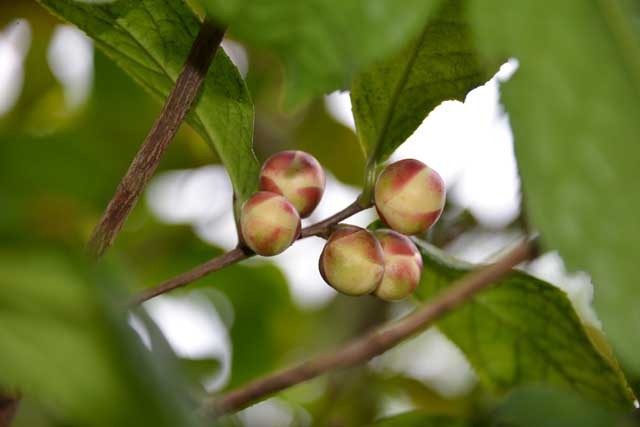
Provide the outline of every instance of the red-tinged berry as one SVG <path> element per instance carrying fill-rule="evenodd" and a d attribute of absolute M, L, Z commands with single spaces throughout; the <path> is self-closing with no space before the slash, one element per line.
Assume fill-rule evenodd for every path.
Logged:
<path fill-rule="evenodd" d="M 383 229 L 375 231 L 375 235 L 381 245 L 384 254 L 385 272 L 381 283 L 375 291 L 375 295 L 384 300 L 390 301 L 402 299 L 411 294 L 419 284 L 422 272 L 423 266 L 422 258 L 415 244 L 407 237 L 397 232 L 390 230 Z"/>
<path fill-rule="evenodd" d="M 256 253 L 265 256 L 272 256 L 280 253 L 292 244 L 299 235 L 301 226 L 299 214 L 295 208 L 287 199 L 280 195 L 265 191 L 261 191 L 256 193 L 242 205 L 240 220 L 241 232 L 246 245 Z"/>
<path fill-rule="evenodd" d="M 440 218 L 445 202 L 446 193 L 443 180 L 436 172 L 420 161 L 412 159 L 406 159 L 394 163 L 386 167 L 377 179 L 374 194 L 376 209 L 380 217 L 390 228 L 403 234 L 410 235 L 418 234 L 427 230 Z"/>
<path fill-rule="evenodd" d="M 264 163 L 260 175 L 260 189 L 276 193 L 284 196 L 294 205 L 302 218 L 309 216 L 319 203 L 323 194 L 326 180 L 324 172 L 318 161 L 308 153 L 301 151 L 283 151 L 272 156 Z"/>
<path fill-rule="evenodd" d="M 320 257 L 319 265 L 321 274 L 327 283 L 341 293 L 354 296 L 368 294 L 374 292 L 382 280 L 384 272 L 384 260 L 382 248 L 376 238 L 369 231 L 355 226 L 345 225 L 339 227 L 329 238 Z"/>

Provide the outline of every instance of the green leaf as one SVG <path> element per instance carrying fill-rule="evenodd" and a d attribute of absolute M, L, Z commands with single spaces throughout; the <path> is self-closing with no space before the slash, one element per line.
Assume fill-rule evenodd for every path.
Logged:
<path fill-rule="evenodd" d="M 401 51 L 375 64 L 355 78 L 351 91 L 351 96 L 357 129 L 364 152 L 369 158 L 371 166 L 383 161 L 414 132 L 431 110 L 445 100 L 462 100 L 469 91 L 487 81 L 490 75 L 481 65 L 474 44 L 466 17 L 467 0 L 446 0 L 434 17 L 430 19 L 420 35 Z"/>
<path fill-rule="evenodd" d="M 607 427 L 616 426 L 621 427 L 634 425 L 624 418 L 625 414 L 617 414 L 606 409 L 591 401 L 587 401 L 574 394 L 559 390 L 539 387 L 526 387 L 515 391 L 506 398 L 504 402 L 500 404 L 493 416 L 496 425 L 514 427 L 536 427 L 540 426 L 551 427 Z"/>
<path fill-rule="evenodd" d="M 628 409 L 632 407 L 633 397 L 622 374 L 592 342 L 580 321 L 565 293 L 552 285 L 520 272 L 514 272 L 511 276 L 496 283 L 494 287 L 482 292 L 448 315 L 437 325 L 464 353 L 477 373 L 481 384 L 493 392 L 500 394 L 520 385 L 533 384 L 546 384 L 573 391 L 611 407 Z M 444 290 L 454 281 L 469 271 L 473 267 L 449 258 L 434 247 L 425 243 L 418 242 L 424 260 L 424 271 L 422 281 L 415 294 L 421 301 L 427 301 Z"/>
<path fill-rule="evenodd" d="M 151 359 L 149 353 L 126 325 L 124 313 L 115 311 L 107 302 L 114 296 L 106 294 L 106 289 L 113 289 L 112 282 L 105 286 L 95 286 L 95 281 L 106 281 L 104 274 L 92 274 L 68 257 L 52 251 L 47 252 L 21 251 L 11 247 L 10 251 L 0 249 L 0 340 L 2 347 L 0 354 L 0 388 L 18 389 L 26 396 L 41 403 L 55 417 L 65 421 L 65 425 L 116 426 L 130 426 L 151 425 L 157 426 L 196 425 L 181 388 L 172 379 L 172 372 Z"/>
<path fill-rule="evenodd" d="M 421 380 L 409 376 L 401 375 L 389 377 L 389 373 L 385 373 L 376 379 L 380 382 L 379 387 L 391 396 L 401 396 L 409 399 L 409 403 L 418 411 L 423 415 L 438 416 L 443 416 L 455 418 L 468 418 L 474 416 L 479 409 L 477 403 L 484 397 L 474 391 L 450 397 L 444 397 L 432 388 L 427 385 Z"/>
<path fill-rule="evenodd" d="M 325 109 L 322 101 L 312 103 L 304 117 L 295 130 L 293 138 L 296 142 L 296 148 L 301 149 L 308 152 L 316 157 L 326 171 L 330 171 L 339 180 L 344 183 L 358 186 L 362 185 L 364 165 L 357 137 L 351 128 L 335 121 Z M 336 155 L 339 151 L 340 155 Z"/>
<path fill-rule="evenodd" d="M 378 420 L 373 426 L 380 427 L 393 427 L 397 426 L 410 427 L 455 427 L 478 426 L 521 427 L 605 427 L 616 426 L 623 427 L 633 425 L 628 415 L 621 413 L 616 413 L 584 399 L 570 392 L 538 386 L 530 386 L 516 389 L 494 408 L 477 408 L 473 415 L 474 419 L 467 419 L 458 417 L 436 416 L 421 410 L 407 412 Z"/>
<path fill-rule="evenodd" d="M 180 73 L 199 28 L 199 22 L 196 16 L 182 0 L 122 0 L 101 4 L 79 2 L 72 0 L 38 0 L 53 13 L 77 26 L 93 39 L 96 45 L 108 55 L 150 93 L 162 101 L 166 98 Z M 238 71 L 224 52 L 218 50 L 196 103 L 188 117 L 188 121 L 215 150 L 227 169 L 236 193 L 241 201 L 246 199 L 255 191 L 259 169 L 252 147 L 253 141 L 253 106 L 247 89 Z"/>
<path fill-rule="evenodd" d="M 349 87 L 353 76 L 362 66 L 391 52 L 402 45 L 422 28 L 429 13 L 437 2 L 433 0 L 407 0 L 400 2 L 393 0 L 317 0 L 307 1 L 285 0 L 199 0 L 211 14 L 229 25 L 232 34 L 254 46 L 273 50 L 284 62 L 288 72 L 287 87 L 287 103 L 289 107 L 297 105 L 309 97 Z"/>
<path fill-rule="evenodd" d="M 502 86 L 502 99 L 510 116 L 515 138 L 515 147 L 529 219 L 541 233 L 544 245 L 558 250 L 570 269 L 583 269 L 590 273 L 595 284 L 595 305 L 607 333 L 623 362 L 640 374 L 640 360 L 637 356 L 640 340 L 640 318 L 637 303 L 640 299 L 640 288 L 637 282 L 637 255 L 640 251 L 640 193 L 638 189 L 638 171 L 640 122 L 640 13 L 637 2 L 582 0 L 571 0 L 549 4 L 535 0 L 517 1 L 491 0 L 474 3 L 474 21 L 479 39 L 487 55 L 496 56 L 510 55 L 518 58 L 520 66 L 514 77 Z"/>
<path fill-rule="evenodd" d="M 413 411 L 381 419 L 374 423 L 373 426 L 378 427 L 394 427 L 398 426 L 409 427 L 459 427 L 472 426 L 473 424 L 466 420 L 442 416 L 436 416 L 420 412 L 422 411 Z"/>
<path fill-rule="evenodd" d="M 194 383 L 203 382 L 218 375 L 221 367 L 221 361 L 218 359 L 196 359 L 180 358 L 180 364 L 185 376 Z"/>
<path fill-rule="evenodd" d="M 272 265 L 251 266 L 237 265 L 217 272 L 208 284 L 204 282 L 196 286 L 200 287 L 211 286 L 211 283 L 229 299 L 234 308 L 234 320 L 229 332 L 233 347 L 232 370 L 228 388 L 236 387 L 279 367 L 283 364 L 282 360 L 287 351 L 292 351 L 301 341 L 298 331 L 305 326 L 304 316 L 292 303 L 287 284 L 279 270 Z M 255 284 L 250 293 L 238 283 Z"/>

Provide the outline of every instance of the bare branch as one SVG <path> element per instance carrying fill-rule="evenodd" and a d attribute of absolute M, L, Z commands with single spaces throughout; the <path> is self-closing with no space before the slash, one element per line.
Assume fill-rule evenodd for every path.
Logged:
<path fill-rule="evenodd" d="M 361 206 L 357 200 L 349 206 L 330 217 L 311 226 L 305 228 L 301 231 L 300 238 L 304 238 L 312 236 L 320 236 L 327 237 L 326 233 L 331 231 L 332 227 L 340 222 L 369 207 L 370 206 Z"/>
<path fill-rule="evenodd" d="M 523 242 L 498 262 L 480 268 L 466 275 L 429 303 L 412 314 L 396 322 L 354 340 L 339 349 L 322 354 L 298 365 L 259 379 L 219 397 L 213 397 L 205 401 L 201 409 L 205 413 L 219 415 L 238 410 L 262 398 L 336 369 L 354 366 L 365 362 L 376 356 L 381 354 L 407 338 L 429 326 L 441 317 L 509 273 L 512 268 L 531 257 L 531 242 Z"/>
<path fill-rule="evenodd" d="M 249 252 L 246 252 L 239 248 L 236 248 L 224 254 L 214 258 L 190 270 L 164 282 L 152 288 L 146 290 L 137 295 L 130 301 L 129 305 L 137 305 L 159 295 L 184 286 L 206 275 L 219 270 L 246 258 L 253 255 Z"/>
<path fill-rule="evenodd" d="M 89 254 L 96 258 L 100 257 L 112 243 L 157 167 L 163 154 L 192 105 L 199 91 L 224 34 L 224 29 L 215 26 L 212 22 L 205 20 L 187 58 L 186 63 L 161 112 L 118 187 L 115 194 L 109 203 L 99 223 L 94 230 L 87 246 Z"/>
<path fill-rule="evenodd" d="M 236 248 L 224 254 L 214 258 L 186 272 L 172 278 L 154 287 L 148 289 L 140 293 L 130 300 L 129 305 L 137 305 L 154 297 L 184 286 L 208 274 L 219 270 L 225 267 L 255 255 L 248 248 Z M 298 240 L 312 236 L 325 236 L 331 231 L 332 227 L 341 221 L 365 209 L 356 202 L 354 202 L 346 208 L 326 219 L 301 230 Z"/>

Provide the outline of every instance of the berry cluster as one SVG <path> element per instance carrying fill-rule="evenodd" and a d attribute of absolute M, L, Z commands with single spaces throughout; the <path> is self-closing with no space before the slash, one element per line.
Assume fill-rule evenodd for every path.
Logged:
<path fill-rule="evenodd" d="M 419 252 L 411 240 L 405 236 L 418 234 L 427 231 L 438 219 L 444 206 L 445 190 L 443 181 L 436 172 L 417 160 L 409 159 L 396 162 L 386 167 L 377 179 L 374 191 L 375 207 L 382 221 L 392 229 L 379 229 L 373 232 L 351 225 L 338 225 L 329 238 L 321 254 L 319 264 L 321 275 L 328 284 L 340 292 L 350 295 L 374 294 L 383 300 L 399 300 L 411 294 L 420 281 L 422 269 L 422 260 Z M 240 222 L 244 243 L 258 255 L 271 256 L 282 252 L 298 238 L 301 227 L 301 219 L 309 216 L 319 203 L 325 189 L 325 174 L 319 162 L 310 154 L 300 151 L 284 151 L 269 158 L 263 166 L 260 175 L 260 189 L 242 206 Z"/>

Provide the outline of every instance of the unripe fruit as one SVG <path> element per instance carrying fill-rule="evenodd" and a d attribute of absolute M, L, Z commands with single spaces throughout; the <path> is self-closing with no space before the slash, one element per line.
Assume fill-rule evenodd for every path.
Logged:
<path fill-rule="evenodd" d="M 300 233 L 301 224 L 299 214 L 291 203 L 281 195 L 260 190 L 244 203 L 241 210 L 240 222 L 242 235 L 246 245 L 259 255 L 272 256 L 282 252 L 293 243 Z"/>
<path fill-rule="evenodd" d="M 320 257 L 319 265 L 321 274 L 327 283 L 338 291 L 348 295 L 362 295 L 371 293 L 377 288 L 381 281 L 384 273 L 384 258 L 382 248 L 376 238 L 368 231 L 359 227 L 346 225 L 339 228 L 329 238 Z"/>
<path fill-rule="evenodd" d="M 426 231 L 437 221 L 441 214 L 445 201 L 445 188 L 443 180 L 436 172 L 420 161 L 413 159 L 406 159 L 394 163 L 386 167 L 377 179 L 374 194 L 376 209 L 381 219 L 394 230 L 407 235 L 413 235 Z"/>
<path fill-rule="evenodd" d="M 264 163 L 260 175 L 260 189 L 276 193 L 284 196 L 294 205 L 302 218 L 308 217 L 318 204 L 323 194 L 325 186 L 325 174 L 319 162 L 311 155 L 302 151 L 283 151 L 272 156 Z"/>
<path fill-rule="evenodd" d="M 381 283 L 375 291 L 375 295 L 384 300 L 390 301 L 402 299 L 411 294 L 419 283 L 423 267 L 422 258 L 418 250 L 412 241 L 405 236 L 397 232 L 390 230 L 377 230 L 374 234 L 380 243 L 384 254 L 385 272 Z"/>

